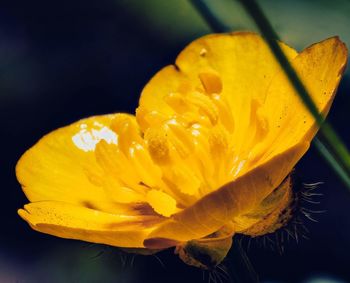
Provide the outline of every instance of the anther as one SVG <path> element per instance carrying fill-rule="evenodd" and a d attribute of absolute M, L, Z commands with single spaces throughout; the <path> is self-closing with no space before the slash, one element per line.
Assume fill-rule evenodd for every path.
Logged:
<path fill-rule="evenodd" d="M 219 75 L 216 71 L 209 69 L 211 70 L 204 71 L 200 73 L 198 75 L 205 90 L 207 94 L 217 93 L 221 93 L 223 87 L 221 79 Z"/>
<path fill-rule="evenodd" d="M 183 158 L 187 157 L 189 154 L 193 152 L 194 148 L 193 138 L 190 132 L 182 125 L 175 119 L 170 119 L 166 124 L 166 129 L 168 129 L 169 133 L 168 137 L 170 142 L 171 142 L 176 149 L 180 156 Z"/>
<path fill-rule="evenodd" d="M 189 106 L 186 102 L 185 97 L 185 95 L 180 93 L 170 93 L 164 97 L 164 100 L 175 112 L 180 114 L 185 112 L 189 110 Z"/>
<path fill-rule="evenodd" d="M 156 164 L 165 164 L 169 162 L 170 161 L 169 148 L 169 144 L 166 132 L 161 128 L 162 129 L 154 128 L 150 128 L 146 131 L 145 136 L 145 140 L 147 144 L 149 153 L 151 157 Z"/>
<path fill-rule="evenodd" d="M 120 114 L 115 117 L 111 123 L 110 127 L 118 136 L 118 143 L 119 147 L 124 153 L 124 154 L 128 155 L 129 147 L 130 147 L 132 143 L 138 143 L 142 144 L 144 142 L 143 141 L 140 135 L 140 132 L 137 125 L 135 120 L 130 115 L 124 114 Z"/>
<path fill-rule="evenodd" d="M 219 113 L 217 107 L 209 97 L 201 93 L 197 92 L 193 92 L 187 96 L 188 102 L 196 106 L 199 110 L 199 114 L 202 114 L 201 113 L 207 117 L 208 117 L 212 125 L 215 125 L 217 122 Z"/>

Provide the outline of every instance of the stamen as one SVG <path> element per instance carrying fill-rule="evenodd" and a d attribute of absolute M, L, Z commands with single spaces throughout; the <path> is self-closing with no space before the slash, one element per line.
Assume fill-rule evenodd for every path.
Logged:
<path fill-rule="evenodd" d="M 137 184 L 141 181 L 134 172 L 135 171 L 129 159 L 119 150 L 117 145 L 109 144 L 102 140 L 97 144 L 95 152 L 96 161 L 100 166 L 102 170 L 101 177 L 101 185 L 111 196 L 115 193 L 117 197 L 118 187 L 128 187 L 136 193 L 143 195 L 145 192 L 145 188 L 140 188 Z"/>
<path fill-rule="evenodd" d="M 134 164 L 134 159 L 141 160 L 133 156 L 131 160 L 138 175 L 149 186 L 154 188 L 152 178 L 159 179 L 163 182 L 162 188 L 156 187 L 177 200 L 177 205 L 187 205 L 193 203 L 200 195 L 204 195 L 232 179 L 232 173 L 233 161 L 229 141 L 234 129 L 234 123 L 233 116 L 225 97 L 220 95 L 223 88 L 222 82 L 218 73 L 211 69 L 202 71 L 198 76 L 203 86 L 197 86 L 198 91 L 194 91 L 195 87 L 185 81 L 173 92 L 164 95 L 164 101 L 171 109 L 167 115 L 162 114 L 160 110 L 148 111 L 142 108 L 137 109 L 137 120 L 144 132 L 144 143 L 139 143 L 142 149 L 147 146 L 149 160 L 146 159 L 139 164 Z M 147 173 L 141 174 L 141 168 L 149 168 L 159 166 L 159 172 Z M 131 151 L 129 153 L 135 155 L 136 151 L 135 145 L 129 145 Z"/>
<path fill-rule="evenodd" d="M 134 190 L 134 189 L 124 186 L 120 185 L 114 178 L 109 177 L 105 178 L 105 183 L 103 187 L 106 191 L 106 193 L 114 202 L 122 203 L 139 202 L 144 200 L 144 194 L 146 193 L 146 189 L 143 193 L 139 193 Z"/>
<path fill-rule="evenodd" d="M 184 94 L 180 93 L 170 93 L 164 97 L 164 100 L 175 112 L 180 114 L 190 110 L 190 107 L 186 101 L 186 98 Z"/>
<path fill-rule="evenodd" d="M 154 164 L 149 154 L 141 144 L 135 144 L 129 148 L 129 158 L 137 174 L 140 178 L 143 183 L 150 187 L 156 187 L 160 182 L 161 176 L 162 174 L 158 166 Z"/>
<path fill-rule="evenodd" d="M 216 124 L 218 120 L 218 115 L 219 115 L 217 107 L 209 97 L 199 92 L 191 92 L 187 97 L 188 103 L 197 106 L 199 110 L 199 114 L 202 114 L 208 117 L 212 125 Z"/>
<path fill-rule="evenodd" d="M 211 129 L 209 133 L 208 139 L 209 149 L 211 157 L 211 162 L 214 163 L 214 173 L 212 178 L 214 182 L 213 182 L 212 186 L 215 188 L 219 187 L 228 182 L 232 177 L 230 173 L 232 166 L 233 166 L 231 157 L 233 152 L 229 153 L 230 147 L 229 142 L 230 138 L 225 128 L 221 126 L 217 126 Z"/>
<path fill-rule="evenodd" d="M 135 180 L 135 176 L 134 176 L 130 162 L 125 156 L 118 148 L 118 146 L 113 144 L 109 144 L 102 139 L 96 146 L 95 154 L 96 160 L 106 174 L 110 174 L 119 179 L 122 183 L 126 184 L 131 187 L 136 184 L 137 184 L 138 180 Z"/>
<path fill-rule="evenodd" d="M 172 197 L 165 193 L 161 191 L 152 189 L 147 194 L 146 199 L 147 201 L 152 207 L 156 212 L 164 216 L 168 217 L 177 212 L 178 210 L 176 206 L 176 201 Z"/>
<path fill-rule="evenodd" d="M 233 116 L 231 110 L 227 101 L 222 95 L 216 94 L 212 94 L 211 97 L 213 102 L 216 106 L 218 110 L 220 122 L 224 125 L 227 130 L 232 133 L 234 130 L 234 121 Z"/>
<path fill-rule="evenodd" d="M 215 71 L 211 69 L 210 70 L 204 71 L 200 73 L 199 74 L 199 78 L 207 94 L 217 93 L 217 94 L 221 93 L 223 87 L 221 79 L 218 73 Z"/>
<path fill-rule="evenodd" d="M 170 119 L 166 124 L 166 128 L 164 129 L 167 129 L 169 134 L 168 136 L 169 140 L 174 146 L 177 151 L 182 158 L 186 158 L 189 154 L 193 153 L 194 147 L 193 139 L 190 132 L 185 129 L 176 119 Z"/>
<path fill-rule="evenodd" d="M 214 159 L 222 159 L 226 154 L 228 149 L 229 143 L 228 145 L 227 132 L 226 134 L 224 128 L 215 127 L 210 131 L 208 139 L 211 154 Z"/>
<path fill-rule="evenodd" d="M 142 130 L 145 131 L 149 128 L 152 127 L 156 127 L 160 125 L 166 120 L 168 119 L 168 117 L 158 111 L 152 110 L 154 111 L 149 111 L 142 107 L 140 107 L 136 109 L 136 114 L 137 122 Z"/>
<path fill-rule="evenodd" d="M 151 157 L 156 164 L 160 164 L 161 165 L 170 162 L 169 148 L 169 144 L 166 132 L 161 128 L 162 129 L 154 128 L 150 128 L 146 131 L 145 136 L 145 140 Z"/>
<path fill-rule="evenodd" d="M 121 114 L 116 116 L 116 117 L 112 122 L 110 127 L 118 136 L 118 145 L 125 155 L 128 155 L 129 148 L 133 142 L 138 142 L 136 143 L 142 144 L 143 143 L 138 126 L 135 120 L 130 116 L 126 114 Z"/>
<path fill-rule="evenodd" d="M 177 184 L 177 188 L 183 193 L 189 195 L 196 195 L 199 191 L 199 189 L 201 185 L 201 181 L 189 167 L 178 165 L 180 166 L 176 166 L 172 167 L 169 176 L 172 183 Z"/>

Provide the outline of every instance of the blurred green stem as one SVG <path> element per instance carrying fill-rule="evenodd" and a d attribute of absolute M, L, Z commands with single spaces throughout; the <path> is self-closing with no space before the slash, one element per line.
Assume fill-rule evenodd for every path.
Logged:
<path fill-rule="evenodd" d="M 327 161 L 333 168 L 333 169 L 337 171 L 337 173 L 344 183 L 350 186 L 350 179 L 349 177 L 344 170 L 335 159 L 334 157 L 328 150 L 325 146 L 319 139 L 315 138 L 313 142 L 313 143 L 315 146 Z"/>
<path fill-rule="evenodd" d="M 190 1 L 206 22 L 211 29 L 215 32 L 225 32 L 231 30 L 231 28 L 224 24 L 212 11 L 209 7 L 207 3 L 207 2 L 200 0 L 190 0 Z"/>
<path fill-rule="evenodd" d="M 315 139 L 316 147 L 325 159 L 350 190 L 350 155 L 345 145 L 338 136 L 329 123 L 325 122 L 325 118 L 323 116 L 318 110 L 307 90 L 288 60 L 277 41 L 279 38 L 261 9 L 258 5 L 255 0 L 238 0 L 253 19 L 270 48 L 291 82 L 304 104 L 313 116 L 320 127 L 320 138 L 323 140 Z M 222 28 L 224 24 L 219 25 L 220 20 L 209 8 L 205 1 L 201 0 L 190 0 L 193 5 L 201 14 L 211 28 L 216 32 L 222 32 L 227 30 Z"/>

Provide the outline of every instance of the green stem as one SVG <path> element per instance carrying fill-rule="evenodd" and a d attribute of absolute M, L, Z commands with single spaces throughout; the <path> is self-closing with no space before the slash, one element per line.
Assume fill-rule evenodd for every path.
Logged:
<path fill-rule="evenodd" d="M 225 32 L 230 30 L 230 27 L 222 23 L 219 19 L 212 11 L 206 2 L 201 0 L 189 0 L 203 18 L 206 22 L 211 30 L 218 32 Z"/>
<path fill-rule="evenodd" d="M 313 142 L 316 148 L 321 152 L 323 156 L 327 161 L 333 168 L 335 170 L 336 170 L 338 175 L 347 186 L 350 187 L 350 179 L 349 177 L 344 170 L 339 164 L 332 154 L 331 154 L 322 142 L 318 139 L 314 139 L 314 142 Z"/>

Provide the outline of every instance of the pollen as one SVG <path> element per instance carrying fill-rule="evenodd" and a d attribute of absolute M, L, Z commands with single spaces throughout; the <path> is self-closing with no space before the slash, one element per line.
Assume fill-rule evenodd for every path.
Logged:
<path fill-rule="evenodd" d="M 145 136 L 145 140 L 147 144 L 148 148 L 148 150 L 154 162 L 158 164 L 164 164 L 170 161 L 169 148 L 169 144 L 168 140 L 166 136 L 166 132 L 161 129 L 154 128 L 150 128 L 146 131 Z"/>
<path fill-rule="evenodd" d="M 182 158 L 184 158 L 190 154 L 194 149 L 193 137 L 191 135 L 190 131 L 187 129 L 182 125 L 175 119 L 171 119 L 165 124 L 165 128 L 168 134 L 168 136 L 169 140 Z"/>

